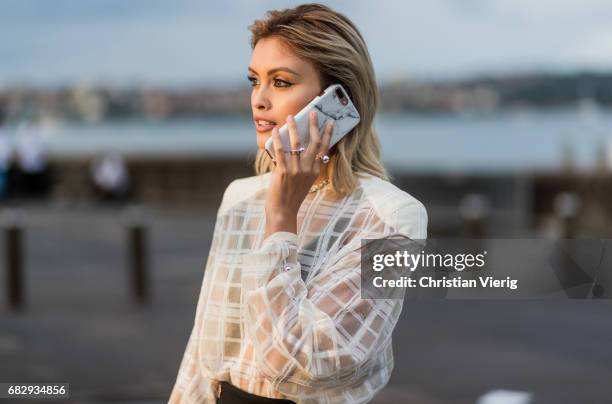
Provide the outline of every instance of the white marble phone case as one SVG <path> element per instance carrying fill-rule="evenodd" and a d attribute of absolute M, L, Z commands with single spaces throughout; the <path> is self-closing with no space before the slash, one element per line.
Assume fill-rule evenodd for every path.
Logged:
<path fill-rule="evenodd" d="M 340 84 L 333 84 L 326 89 L 323 94 L 315 98 L 295 116 L 296 124 L 300 138 L 301 145 L 306 148 L 310 140 L 309 125 L 309 112 L 316 109 L 318 115 L 319 133 L 323 136 L 325 124 L 328 119 L 333 119 L 334 126 L 330 143 L 330 148 L 359 123 L 360 119 L 360 115 L 354 106 L 347 93 Z M 279 129 L 279 135 L 286 151 L 285 158 L 286 163 L 290 165 L 290 160 L 288 151 L 291 150 L 291 146 L 288 128 L 286 124 Z M 275 160 L 275 155 L 271 136 L 266 142 L 265 146 L 266 150 L 272 159 Z M 343 105 L 340 98 L 337 93 L 337 89 L 343 92 L 347 103 Z"/>

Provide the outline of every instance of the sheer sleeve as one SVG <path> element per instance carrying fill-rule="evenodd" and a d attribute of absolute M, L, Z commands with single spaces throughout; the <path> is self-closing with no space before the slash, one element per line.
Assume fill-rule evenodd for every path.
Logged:
<path fill-rule="evenodd" d="M 200 374 L 197 364 L 196 346 L 195 339 L 195 328 L 189 338 L 185 352 L 180 365 L 176 381 L 170 395 L 168 402 L 170 404 L 204 403 L 209 404 L 214 404 L 217 400 L 217 393 L 218 383 Z"/>
<path fill-rule="evenodd" d="M 308 388 L 348 385 L 369 375 L 380 363 L 375 359 L 378 352 L 388 341 L 401 312 L 403 301 L 399 299 L 361 299 L 361 243 L 351 243 L 351 247 L 340 255 L 326 258 L 327 265 L 307 284 L 302 280 L 297 254 L 297 234 L 278 231 L 267 238 L 259 250 L 252 253 L 244 263 L 242 278 L 245 302 L 244 325 L 247 336 L 253 341 L 254 349 L 262 373 L 280 391 L 282 382 L 289 382 Z M 422 228 L 426 214 L 419 210 L 413 227 L 404 226 L 413 238 L 426 237 Z M 382 238 L 379 233 L 374 238 Z M 396 215 L 403 213 L 396 210 Z"/>
<path fill-rule="evenodd" d="M 219 385 L 218 381 L 209 378 L 207 370 L 203 363 L 198 363 L 198 340 L 200 328 L 200 319 L 202 314 L 204 302 L 206 296 L 205 289 L 206 284 L 203 280 L 202 286 L 198 300 L 194 322 L 179 368 L 176 380 L 167 403 L 172 404 L 203 403 L 215 404 L 217 400 L 217 392 Z M 225 217 L 218 215 L 215 223 L 211 245 L 205 268 L 210 268 L 215 255 L 219 249 L 220 232 L 225 226 Z M 204 275 L 206 279 L 207 270 Z"/>

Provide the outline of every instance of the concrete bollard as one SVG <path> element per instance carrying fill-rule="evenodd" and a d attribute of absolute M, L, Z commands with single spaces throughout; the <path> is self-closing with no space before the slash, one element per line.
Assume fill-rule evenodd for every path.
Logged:
<path fill-rule="evenodd" d="M 23 309 L 25 304 L 23 294 L 24 287 L 22 243 L 22 215 L 20 211 L 14 208 L 5 208 L 0 215 L 0 221 L 4 230 L 5 238 L 6 291 L 8 299 L 8 303 L 11 310 L 19 310 Z"/>
<path fill-rule="evenodd" d="M 122 213 L 123 220 L 127 234 L 128 258 L 128 269 L 130 289 L 130 296 L 137 304 L 144 304 L 149 302 L 150 298 L 148 271 L 147 235 L 148 229 L 147 222 L 143 208 L 136 205 L 132 205 L 125 208 Z"/>

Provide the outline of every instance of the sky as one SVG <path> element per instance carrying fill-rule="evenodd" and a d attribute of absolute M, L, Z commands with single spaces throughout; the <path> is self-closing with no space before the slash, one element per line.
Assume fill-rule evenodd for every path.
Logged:
<path fill-rule="evenodd" d="M 301 1 L 244 0 L 213 1 L 179 0 L 2 0 L 0 4 L 0 86 L 18 83 L 52 85 L 86 81 L 119 84 L 147 83 L 161 85 L 185 85 L 202 84 L 210 86 L 247 85 L 246 72 L 250 57 L 248 25 L 265 14 L 266 10 L 293 7 Z M 612 71 L 612 0 L 437 0 L 417 1 L 383 0 L 321 1 L 352 19 L 365 37 L 373 62 L 378 81 L 382 83 L 400 79 L 428 80 L 453 79 L 488 74 L 519 73 L 533 71 L 569 72 L 579 70 Z"/>

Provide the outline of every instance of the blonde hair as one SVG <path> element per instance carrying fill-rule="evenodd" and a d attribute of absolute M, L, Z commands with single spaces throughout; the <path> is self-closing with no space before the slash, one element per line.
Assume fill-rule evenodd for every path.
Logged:
<path fill-rule="evenodd" d="M 268 11 L 265 19 L 257 20 L 248 27 L 252 34 L 250 45 L 253 50 L 260 39 L 268 37 L 277 37 L 293 51 L 295 55 L 312 63 L 318 71 L 322 80 L 323 89 L 334 83 L 340 83 L 348 93 L 361 117 L 360 123 L 330 149 L 330 160 L 327 167 L 333 192 L 341 196 L 352 193 L 358 184 L 357 176 L 362 172 L 390 181 L 390 176 L 380 161 L 380 142 L 372 124 L 379 104 L 379 94 L 372 63 L 364 39 L 354 24 L 345 16 L 324 5 L 313 3 L 300 5 L 294 8 Z M 275 166 L 266 151 L 259 149 L 255 158 L 254 166 L 257 176 L 273 170 Z"/>

